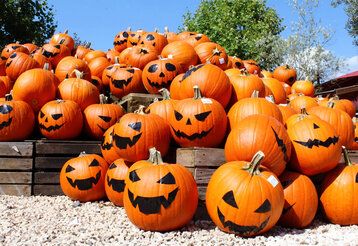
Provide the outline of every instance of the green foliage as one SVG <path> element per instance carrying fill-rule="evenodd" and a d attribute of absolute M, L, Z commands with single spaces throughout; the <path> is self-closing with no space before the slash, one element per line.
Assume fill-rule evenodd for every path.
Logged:
<path fill-rule="evenodd" d="M 57 25 L 54 21 L 54 16 L 53 7 L 48 5 L 47 0 L 0 0 L 0 47 L 2 47 L 9 43 L 17 41 L 21 43 L 32 42 L 41 45 L 45 42 L 45 40 L 51 37 L 56 29 Z"/>
<path fill-rule="evenodd" d="M 206 34 L 214 42 L 216 42 L 225 47 L 230 55 L 234 55 L 243 59 L 254 59 L 258 61 L 260 65 L 268 69 L 272 68 L 280 63 L 280 52 L 275 52 L 282 41 L 279 36 L 280 32 L 283 30 L 282 21 L 278 16 L 275 10 L 266 6 L 266 1 L 262 0 L 202 0 L 197 10 L 193 13 L 188 12 L 183 15 L 184 20 L 183 27 L 180 27 L 181 30 L 185 29 Z"/>

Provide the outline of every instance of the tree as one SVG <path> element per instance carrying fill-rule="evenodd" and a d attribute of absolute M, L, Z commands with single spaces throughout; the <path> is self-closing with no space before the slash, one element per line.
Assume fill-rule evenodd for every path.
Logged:
<path fill-rule="evenodd" d="M 53 7 L 48 5 L 47 0 L 0 0 L 0 48 L 11 42 L 19 41 L 20 43 L 31 42 L 41 45 L 45 42 L 45 40 L 51 37 L 56 29 L 57 25 L 54 21 L 54 16 Z"/>
<path fill-rule="evenodd" d="M 230 55 L 235 55 L 243 59 L 255 59 L 264 67 L 268 69 L 272 68 L 281 62 L 280 52 L 276 52 L 277 47 L 279 47 L 282 41 L 279 36 L 280 32 L 283 30 L 282 21 L 278 16 L 275 10 L 266 6 L 266 1 L 262 0 L 202 0 L 197 10 L 193 13 L 188 12 L 184 14 L 183 27 L 180 27 L 180 30 L 186 29 L 206 34 L 212 41 L 224 46 Z"/>
<path fill-rule="evenodd" d="M 350 35 L 354 38 L 354 42 L 353 42 L 357 47 L 358 45 L 358 0 L 335 0 L 331 3 L 335 6 L 342 4 L 345 4 L 345 10 L 348 16 L 348 21 L 347 19 L 346 27 Z"/>
<path fill-rule="evenodd" d="M 323 26 L 319 20 L 317 20 L 314 14 L 319 4 L 319 0 L 289 0 L 292 6 L 298 16 L 297 21 L 292 23 L 291 28 L 291 34 L 286 41 L 285 54 L 284 59 L 285 63 L 291 65 L 297 69 L 299 79 L 307 79 L 314 81 L 318 85 L 334 74 L 339 71 L 343 64 L 343 61 L 335 56 L 332 52 L 325 48 L 332 38 L 333 32 Z"/>

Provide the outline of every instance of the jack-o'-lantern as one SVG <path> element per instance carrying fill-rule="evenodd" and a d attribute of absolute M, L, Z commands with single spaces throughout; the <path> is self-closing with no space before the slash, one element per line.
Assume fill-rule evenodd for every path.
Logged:
<path fill-rule="evenodd" d="M 168 44 L 168 42 L 165 36 L 161 34 L 160 35 L 157 31 L 155 32 L 149 32 L 142 35 L 139 41 L 140 46 L 141 45 L 150 46 L 157 50 L 158 53 L 160 53 L 164 47 Z"/>
<path fill-rule="evenodd" d="M 112 73 L 117 69 L 115 68 L 124 68 L 129 67 L 125 64 L 120 64 L 119 61 L 119 57 L 115 57 L 114 60 L 114 64 L 109 65 L 109 66 L 104 69 L 101 77 L 99 78 L 102 78 L 103 85 L 109 85 L 111 78 Z"/>
<path fill-rule="evenodd" d="M 7 60 L 5 65 L 6 69 L 6 74 L 12 81 L 16 81 L 16 80 L 20 75 L 28 70 L 36 68 L 39 68 L 40 66 L 37 61 L 27 54 L 20 52 L 13 52 Z"/>
<path fill-rule="evenodd" d="M 108 162 L 106 163 L 111 163 L 116 160 L 120 158 L 120 157 L 116 151 L 116 149 L 114 146 L 113 140 L 114 130 L 114 125 L 110 127 L 109 127 L 105 133 L 104 133 L 101 145 L 101 151 L 103 158 Z"/>
<path fill-rule="evenodd" d="M 45 44 L 42 48 L 42 54 L 49 59 L 53 67 L 56 67 L 57 65 L 63 58 L 71 55 L 71 51 L 68 47 L 61 43 L 64 42 L 64 38 L 63 40 L 58 43 L 60 44 Z"/>
<path fill-rule="evenodd" d="M 179 164 L 168 164 L 163 162 L 160 153 L 155 148 L 151 148 L 149 160 L 145 161 L 139 161 L 133 164 L 128 171 L 128 174 L 125 181 L 126 186 L 123 197 L 124 207 L 128 217 L 132 223 L 143 230 L 160 231 L 168 231 L 180 228 L 188 223 L 192 218 L 196 210 L 198 202 L 198 193 L 195 181 L 191 173 L 183 166 Z"/>
<path fill-rule="evenodd" d="M 96 201 L 104 197 L 105 197 L 105 189 L 104 185 L 106 170 L 107 172 L 108 165 L 104 159 L 98 155 L 92 154 L 81 153 L 80 156 L 69 160 L 63 166 L 60 173 L 60 183 L 63 193 L 71 199 L 76 200 L 81 202 Z"/>
<path fill-rule="evenodd" d="M 161 53 L 161 57 L 173 59 L 177 61 L 184 71 L 188 70 L 189 67 L 197 64 L 199 60 L 199 58 L 195 51 L 195 50 L 191 45 L 184 41 L 175 41 L 171 43 L 170 43 L 164 47 Z"/>
<path fill-rule="evenodd" d="M 198 33 L 199 34 L 192 35 L 182 41 L 184 41 L 186 42 L 195 48 L 197 45 L 207 42 L 211 42 L 208 36 L 204 34 Z"/>
<path fill-rule="evenodd" d="M 296 81 L 297 75 L 296 70 L 292 67 L 288 65 L 285 65 L 278 67 L 274 70 L 273 75 L 274 78 L 280 81 L 289 84 L 287 85 L 291 85 Z"/>
<path fill-rule="evenodd" d="M 115 37 L 113 42 L 114 48 L 116 51 L 121 52 L 125 49 L 127 48 L 127 44 L 128 38 L 130 34 L 130 31 L 121 31 L 123 32 L 119 32 Z"/>
<path fill-rule="evenodd" d="M 148 63 L 151 61 L 158 59 L 159 52 L 158 54 L 157 50 L 150 46 L 146 46 L 142 45 L 140 46 L 136 46 L 131 48 L 125 58 L 125 59 L 124 63 L 129 65 L 133 67 L 136 67 L 140 69 L 143 69 L 146 65 Z"/>
<path fill-rule="evenodd" d="M 258 235 L 270 230 L 276 223 L 279 219 L 284 205 L 284 196 L 283 189 L 276 176 L 265 168 L 260 168 L 260 163 L 264 157 L 263 152 L 258 152 L 250 162 L 240 161 L 229 162 L 222 165 L 216 170 L 210 179 L 206 193 L 206 205 L 209 215 L 215 224 L 223 231 L 246 237 Z"/>
<path fill-rule="evenodd" d="M 49 42 L 51 44 L 61 44 L 65 45 L 71 52 L 74 49 L 75 43 L 74 39 L 68 34 L 68 30 L 66 30 L 62 33 L 58 33 L 53 35 Z"/>
<path fill-rule="evenodd" d="M 78 104 L 73 101 L 67 100 L 55 100 L 47 103 L 42 107 L 38 115 L 38 122 L 40 131 L 42 135 L 49 139 L 72 139 L 78 136 L 81 132 L 83 124 L 83 118 L 82 114 L 81 109 Z"/>
<path fill-rule="evenodd" d="M 126 95 L 130 93 L 140 93 L 145 91 L 144 84 L 143 86 L 142 79 L 142 72 L 140 69 L 133 67 L 129 67 L 123 68 L 119 67 L 115 67 L 110 76 L 110 81 L 109 85 L 111 93 L 115 96 L 119 98 L 121 98 Z"/>
<path fill-rule="evenodd" d="M 6 45 L 2 51 L 1 54 L 1 60 L 6 60 L 15 52 L 21 52 L 27 54 L 29 54 L 29 52 L 27 48 L 18 43 L 11 43 L 7 45 Z"/>

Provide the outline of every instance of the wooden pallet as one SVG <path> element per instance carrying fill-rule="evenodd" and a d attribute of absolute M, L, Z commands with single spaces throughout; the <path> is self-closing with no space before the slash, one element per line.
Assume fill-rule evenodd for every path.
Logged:
<path fill-rule="evenodd" d="M 134 111 L 138 109 L 140 105 L 149 106 L 157 97 L 158 99 L 163 98 L 159 95 L 153 94 L 131 93 L 126 96 L 125 95 L 119 103 L 120 104 L 121 104 L 128 113 L 134 112 Z"/>

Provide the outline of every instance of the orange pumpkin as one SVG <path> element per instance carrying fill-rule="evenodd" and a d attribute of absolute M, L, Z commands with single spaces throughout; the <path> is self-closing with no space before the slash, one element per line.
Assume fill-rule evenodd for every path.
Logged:
<path fill-rule="evenodd" d="M 318 104 L 316 100 L 314 98 L 302 95 L 298 95 L 298 96 L 291 100 L 290 100 L 289 104 L 291 108 L 292 108 L 298 113 L 300 112 L 302 108 L 308 109 L 313 107 L 318 106 Z"/>
<path fill-rule="evenodd" d="M 230 60 L 232 64 L 232 68 L 241 69 L 245 68 L 242 59 L 239 58 L 235 56 L 229 56 L 229 62 Z"/>
<path fill-rule="evenodd" d="M 162 50 L 168 43 L 168 42 L 165 36 L 156 32 L 148 32 L 144 34 L 143 34 L 140 39 L 139 42 L 140 45 L 144 45 L 146 46 L 153 47 L 158 53 L 159 54 Z"/>
<path fill-rule="evenodd" d="M 130 31 L 128 30 L 126 31 L 124 31 L 117 33 L 115 37 L 113 42 L 114 48 L 117 52 L 122 52 L 123 50 L 127 48 L 127 41 L 130 34 Z"/>
<path fill-rule="evenodd" d="M 11 89 L 12 90 L 14 82 L 12 82 L 8 76 L 0 76 L 0 82 L 4 83 L 4 84 L 6 88 L 6 93 L 10 93 Z"/>
<path fill-rule="evenodd" d="M 99 77 L 95 76 L 91 76 L 91 78 L 90 82 L 94 85 L 96 86 L 100 93 L 102 91 L 104 86 L 102 81 Z"/>
<path fill-rule="evenodd" d="M 4 60 L 0 59 L 0 76 L 5 76 L 6 74 L 6 60 Z"/>
<path fill-rule="evenodd" d="M 348 145 L 349 147 L 349 149 L 356 150 L 358 150 L 358 122 L 356 117 L 354 117 L 353 120 L 354 127 L 355 129 L 355 133 L 353 141 Z"/>
<path fill-rule="evenodd" d="M 122 159 L 117 159 L 110 165 L 106 173 L 105 182 L 105 188 L 106 194 L 108 198 L 114 205 L 119 206 L 123 206 L 123 197 L 125 185 L 125 179 L 128 173 L 129 167 L 128 169 L 129 164 L 127 163 Z"/>
<path fill-rule="evenodd" d="M 28 70 L 40 67 L 36 60 L 35 60 L 27 54 L 20 52 L 15 52 L 10 55 L 6 62 L 6 75 L 13 81 L 14 81 L 23 73 Z"/>
<path fill-rule="evenodd" d="M 7 45 L 6 45 L 2 51 L 1 54 L 1 58 L 2 60 L 6 60 L 15 52 L 21 52 L 27 54 L 29 54 L 29 52 L 27 48 L 18 43 L 11 43 Z"/>
<path fill-rule="evenodd" d="M 85 55 L 83 59 L 87 62 L 88 65 L 93 59 L 100 57 L 106 57 L 106 53 L 100 50 L 94 50 L 90 51 Z"/>
<path fill-rule="evenodd" d="M 288 65 L 284 65 L 279 67 L 278 67 L 274 70 L 273 75 L 274 78 L 280 81 L 289 84 L 287 85 L 291 85 L 296 81 L 297 75 L 296 70 Z"/>
<path fill-rule="evenodd" d="M 119 57 L 115 57 L 115 61 L 114 64 L 111 64 L 104 69 L 101 76 L 103 85 L 104 85 L 108 86 L 110 82 L 112 73 L 117 69 L 115 68 L 125 68 L 129 67 L 125 64 L 120 64 L 119 61 Z"/>
<path fill-rule="evenodd" d="M 140 29 L 134 32 L 129 33 L 129 35 L 127 43 L 127 47 L 137 46 L 139 43 L 140 38 L 141 40 L 142 34 L 143 36 L 146 32 L 144 30 Z"/>
<path fill-rule="evenodd" d="M 274 98 L 275 103 L 277 104 L 286 103 L 286 93 L 281 83 L 281 82 L 276 79 L 272 78 L 263 78 L 262 80 L 265 85 L 266 86 L 270 89 Z"/>
<path fill-rule="evenodd" d="M 245 68 L 248 73 L 258 75 L 262 72 L 261 71 L 260 66 L 258 65 L 256 61 L 252 60 L 243 60 L 243 63 Z"/>
<path fill-rule="evenodd" d="M 27 49 L 29 53 L 30 54 L 37 49 L 38 49 L 38 46 L 36 44 L 32 43 L 26 43 L 21 45 L 24 46 L 26 49 L 27 47 Z"/>
<path fill-rule="evenodd" d="M 233 86 L 237 100 L 240 100 L 244 98 L 250 98 L 254 91 L 258 91 L 260 97 L 264 97 L 265 93 L 265 86 L 261 79 L 257 76 L 249 74 L 247 72 L 238 70 L 241 72 L 237 75 L 234 75 L 238 72 L 233 72 L 237 70 L 235 70 L 229 73 L 234 74 L 229 77 L 230 81 Z M 225 72 L 229 72 L 228 70 Z"/>
<path fill-rule="evenodd" d="M 118 57 L 119 57 L 120 53 L 114 49 L 109 49 L 106 53 L 106 57 L 108 61 L 112 64 L 116 63 L 115 62 L 115 58 Z"/>
<path fill-rule="evenodd" d="M 142 72 L 140 69 L 131 67 L 123 68 L 115 67 L 111 74 L 110 83 L 109 85 L 111 93 L 115 96 L 119 98 L 121 98 L 126 95 L 130 93 L 138 93 L 145 92 L 145 90 L 144 86 L 142 82 Z"/>
<path fill-rule="evenodd" d="M 106 59 L 108 58 L 102 57 L 98 57 L 93 59 L 88 63 L 89 70 L 90 68 L 91 75 L 99 77 L 102 77 L 102 74 L 105 68 L 106 69 L 110 64 L 110 62 Z"/>
<path fill-rule="evenodd" d="M 296 114 L 296 110 L 295 112 L 291 107 L 286 104 L 281 104 L 277 106 L 280 110 L 282 115 L 283 121 L 283 123 L 285 123 L 289 117 L 290 117 L 295 114 Z"/>
<path fill-rule="evenodd" d="M 199 34 L 192 35 L 187 38 L 182 41 L 184 41 L 191 45 L 191 46 L 195 48 L 197 45 L 207 42 L 211 42 L 208 36 L 204 34 L 198 33 Z"/>
<path fill-rule="evenodd" d="M 52 36 L 52 37 L 49 42 L 51 44 L 62 44 L 66 46 L 71 52 L 74 48 L 75 43 L 73 38 L 69 35 L 67 30 L 66 30 L 62 33 L 58 33 Z"/>
<path fill-rule="evenodd" d="M 195 47 L 195 51 L 200 59 L 201 63 L 209 63 L 217 66 L 221 68 L 221 69 L 225 69 L 227 65 L 228 59 L 228 57 L 224 48 L 218 44 L 217 44 L 213 42 L 207 42 L 200 44 Z"/>
<path fill-rule="evenodd" d="M 185 74 L 184 73 L 180 73 L 182 74 L 177 75 L 173 80 L 170 86 L 170 93 L 172 98 L 176 100 L 183 99 L 181 93 L 180 94 L 181 87 L 181 83 Z"/>
<path fill-rule="evenodd" d="M 312 82 L 307 80 L 301 80 L 297 81 L 292 84 L 291 91 L 293 93 L 301 93 L 307 96 L 313 97 L 314 95 L 314 86 Z"/>
<path fill-rule="evenodd" d="M 47 64 L 49 64 L 45 66 L 48 66 L 47 70 L 52 70 L 52 66 L 48 58 L 46 57 L 41 53 L 34 53 L 30 55 L 39 65 L 39 67 L 44 67 L 46 63 Z"/>
<path fill-rule="evenodd" d="M 158 54 L 157 50 L 150 46 L 136 46 L 131 48 L 128 54 L 124 63 L 140 69 L 142 70 L 146 65 L 148 63 L 151 61 L 158 59 L 159 52 Z"/>
<path fill-rule="evenodd" d="M 80 59 L 70 56 L 68 56 L 61 60 L 58 64 L 55 71 L 55 74 L 61 83 L 64 79 L 72 78 L 76 78 L 76 75 L 74 71 L 75 70 L 81 71 L 83 75 L 83 79 L 91 81 L 91 72 L 89 67 L 86 63 L 86 62 Z"/>
<path fill-rule="evenodd" d="M 191 45 L 184 41 L 174 41 L 165 46 L 162 51 L 161 54 L 162 57 L 176 60 L 180 65 L 184 71 L 188 70 L 189 67 L 197 64 L 199 60 L 198 56 L 195 51 L 195 50 Z"/>
<path fill-rule="evenodd" d="M 72 55 L 71 54 L 71 50 L 65 45 L 61 42 L 58 44 L 45 44 L 42 48 L 42 54 L 47 58 L 48 58 L 51 63 L 52 66 L 54 67 L 58 66 L 57 65 L 64 57 Z M 62 41 L 64 42 L 64 38 Z"/>
<path fill-rule="evenodd" d="M 108 162 L 106 163 L 111 163 L 120 158 L 119 154 L 116 151 L 116 147 L 115 149 L 113 140 L 114 130 L 114 125 L 110 127 L 109 127 L 107 131 L 104 133 L 101 145 L 101 151 L 103 158 Z"/>
<path fill-rule="evenodd" d="M 284 82 L 281 82 L 282 85 L 285 91 L 287 96 L 291 94 L 291 86 Z"/>
<path fill-rule="evenodd" d="M 78 58 L 79 59 L 84 59 L 85 55 L 91 51 L 91 47 L 90 49 L 91 44 L 90 42 L 88 43 L 84 44 L 86 45 L 81 45 L 77 46 L 76 51 L 74 57 Z"/>
<path fill-rule="evenodd" d="M 162 95 L 163 99 L 160 101 L 155 101 L 151 104 L 150 104 L 146 110 L 146 114 L 147 113 L 155 114 L 161 117 L 169 124 L 169 120 L 171 116 L 171 115 L 174 111 L 174 106 L 178 101 L 170 98 L 170 92 L 166 89 L 164 88 L 159 91 Z"/>
<path fill-rule="evenodd" d="M 177 34 L 173 32 L 170 32 L 168 28 L 169 27 L 164 27 L 164 35 L 167 39 L 169 44 L 170 43 L 176 41 L 177 41 Z"/>

